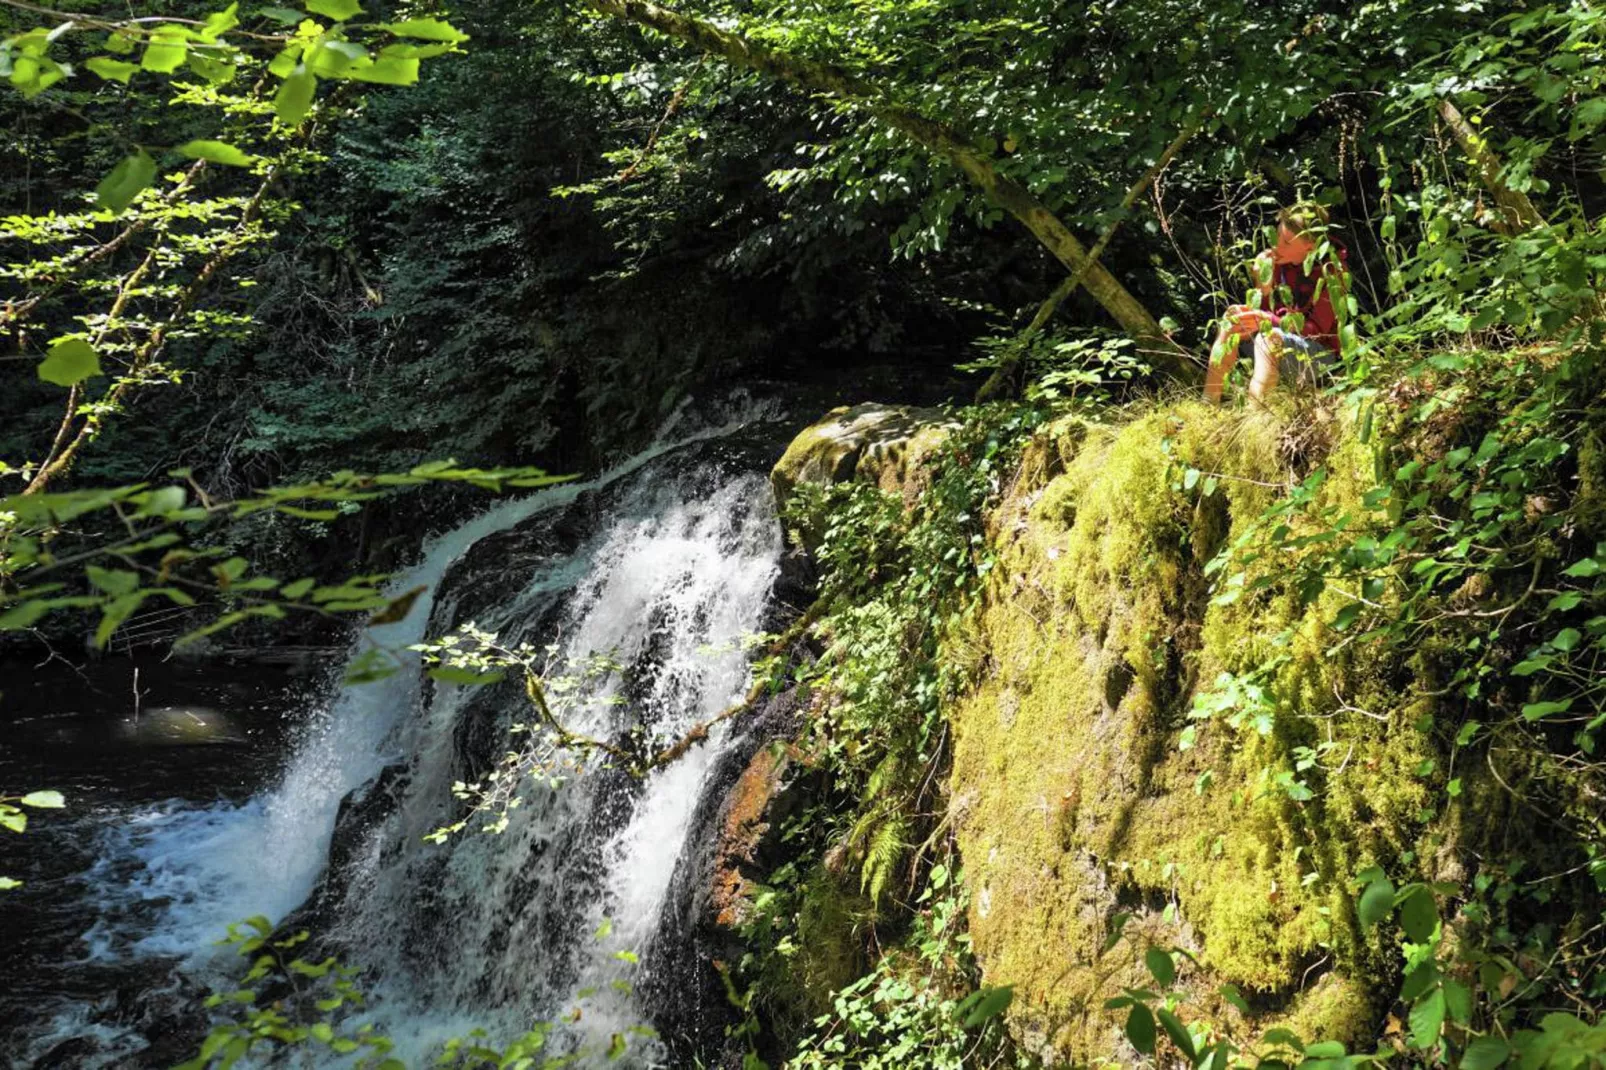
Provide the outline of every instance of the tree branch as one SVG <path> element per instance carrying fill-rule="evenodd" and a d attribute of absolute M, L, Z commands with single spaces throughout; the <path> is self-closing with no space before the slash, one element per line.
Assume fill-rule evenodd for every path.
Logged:
<path fill-rule="evenodd" d="M 1017 340 L 1017 346 L 1012 355 L 1004 360 L 978 391 L 975 401 L 980 404 L 1001 394 L 1021 362 L 1027 343 L 1046 326 L 1062 302 L 1080 286 L 1097 262 L 1128 213 L 1145 189 L 1154 182 L 1184 145 L 1199 129 L 1201 121 L 1195 120 L 1183 129 L 1142 177 L 1130 187 L 1120 204 L 1117 214 L 1087 255 L 1087 262 L 1063 281 L 1042 304 L 1033 319 Z"/>
<path fill-rule="evenodd" d="M 1154 317 L 1116 278 L 1089 256 L 1088 251 L 1057 216 L 1025 186 L 997 170 L 989 153 L 955 129 L 893 102 L 880 86 L 838 65 L 787 55 L 738 34 L 644 0 L 584 0 L 591 9 L 607 17 L 628 21 L 661 32 L 741 67 L 761 72 L 806 90 L 858 102 L 881 121 L 953 164 L 991 199 L 1025 226 L 1070 272 L 1083 274 L 1083 286 L 1117 323 L 1143 346 L 1159 351 L 1163 370 L 1180 378 L 1195 378 L 1199 370 L 1164 334 Z"/>

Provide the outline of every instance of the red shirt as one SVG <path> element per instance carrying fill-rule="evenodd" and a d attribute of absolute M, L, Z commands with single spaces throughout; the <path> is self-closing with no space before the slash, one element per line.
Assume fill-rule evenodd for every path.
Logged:
<path fill-rule="evenodd" d="M 1343 274 L 1348 259 L 1344 247 L 1335 247 L 1340 266 L 1328 264 L 1319 269 L 1319 274 L 1325 274 L 1328 281 L 1318 298 L 1316 293 L 1319 276 L 1307 274 L 1302 263 L 1273 263 L 1271 301 L 1281 301 L 1291 295 L 1291 303 L 1276 306 L 1273 310 L 1279 318 L 1296 312 L 1305 316 L 1301 333 L 1308 338 L 1326 345 L 1335 352 L 1339 352 L 1338 321 L 1331 298 L 1333 281 Z"/>

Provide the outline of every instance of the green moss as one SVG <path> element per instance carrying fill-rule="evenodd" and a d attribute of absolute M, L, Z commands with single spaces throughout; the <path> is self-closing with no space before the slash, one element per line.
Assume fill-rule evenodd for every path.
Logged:
<path fill-rule="evenodd" d="M 786 1045 L 804 1032 L 816 1017 L 831 1010 L 831 995 L 855 980 L 866 967 L 862 930 L 870 905 L 823 864 L 811 869 L 791 895 L 795 904 L 796 940 L 788 942 L 785 953 L 772 956 L 765 974 L 758 980 L 757 991 L 764 993 L 764 1014 L 777 1037 Z"/>
<path fill-rule="evenodd" d="M 954 710 L 953 802 L 960 844 L 973 887 L 972 934 L 989 984 L 1015 984 L 1017 1033 L 1055 1055 L 1089 1060 L 1121 1049 L 1116 1019 L 1101 1009 L 1103 998 L 1146 979 L 1129 940 L 1103 952 L 1110 917 L 1130 911 L 1147 940 L 1195 949 L 1203 966 L 1183 979 L 1204 1001 L 1222 981 L 1259 993 L 1267 1023 L 1286 1015 L 1316 1036 L 1363 1035 L 1388 974 L 1354 928 L 1347 878 L 1372 859 L 1397 859 L 1418 840 L 1430 786 L 1418 773 L 1434 750 L 1415 723 L 1425 711 L 1404 705 L 1395 678 L 1403 669 L 1336 635 L 1327 624 L 1346 597 L 1333 592 L 1304 607 L 1287 591 L 1212 606 L 1204 565 L 1266 508 L 1290 474 L 1289 453 L 1308 450 L 1313 425 L 1332 440 L 1319 450 L 1331 474 L 1319 493 L 1331 504 L 1357 503 L 1372 479 L 1372 452 L 1332 418 L 1290 424 L 1272 412 L 1231 413 L 1183 401 L 1121 425 L 1058 430 L 1037 480 L 1025 479 L 992 523 L 1003 562 L 978 626 L 995 668 Z M 1261 684 L 1277 698 L 1265 731 L 1204 722 L 1191 749 L 1177 747 L 1194 697 L 1223 673 L 1242 673 L 1273 659 L 1278 668 Z M 1281 776 L 1320 781 L 1312 798 L 1296 798 Z M 1298 748 L 1322 748 L 1318 767 L 1297 771 Z"/>

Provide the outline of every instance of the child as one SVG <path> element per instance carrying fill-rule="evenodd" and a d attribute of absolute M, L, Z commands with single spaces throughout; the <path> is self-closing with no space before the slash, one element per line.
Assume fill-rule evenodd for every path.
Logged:
<path fill-rule="evenodd" d="M 1327 222 L 1327 211 L 1318 204 L 1303 203 L 1279 211 L 1277 243 L 1257 256 L 1257 278 L 1269 280 L 1259 286 L 1261 309 L 1238 304 L 1228 308 L 1228 321 L 1219 332 L 1212 351 L 1213 359 L 1207 370 L 1204 392 L 1208 402 L 1219 403 L 1225 379 L 1239 358 L 1241 349 L 1253 349 L 1255 368 L 1249 388 L 1250 397 L 1263 401 L 1283 376 L 1291 376 L 1305 383 L 1315 383 L 1318 371 L 1333 367 L 1339 351 L 1338 322 L 1333 300 L 1344 300 L 1348 283 L 1344 248 L 1333 243 L 1340 265 L 1318 265 L 1314 274 L 1306 271 L 1305 262 L 1315 248 L 1320 230 Z"/>

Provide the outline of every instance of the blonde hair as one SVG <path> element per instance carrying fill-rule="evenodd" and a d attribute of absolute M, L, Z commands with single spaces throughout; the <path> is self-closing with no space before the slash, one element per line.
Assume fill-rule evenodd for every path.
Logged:
<path fill-rule="evenodd" d="M 1325 206 L 1313 201 L 1302 201 L 1293 205 L 1281 208 L 1278 213 L 1278 224 L 1300 238 L 1314 236 L 1313 232 L 1326 227 L 1329 222 L 1329 213 Z"/>

